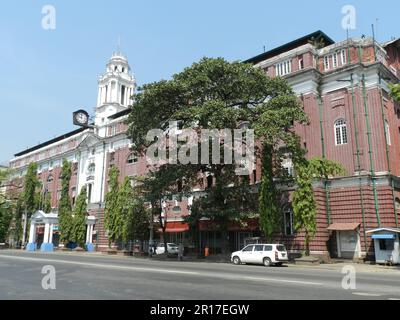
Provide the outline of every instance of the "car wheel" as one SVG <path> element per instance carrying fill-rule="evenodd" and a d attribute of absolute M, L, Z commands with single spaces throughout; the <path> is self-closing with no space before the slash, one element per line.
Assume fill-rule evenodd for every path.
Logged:
<path fill-rule="evenodd" d="M 264 258 L 263 262 L 264 266 L 268 267 L 271 266 L 271 259 L 269 258 Z"/>
<path fill-rule="evenodd" d="M 241 264 L 241 261 L 239 257 L 235 256 L 234 258 L 233 256 L 233 262 L 236 266 L 237 265 Z"/>

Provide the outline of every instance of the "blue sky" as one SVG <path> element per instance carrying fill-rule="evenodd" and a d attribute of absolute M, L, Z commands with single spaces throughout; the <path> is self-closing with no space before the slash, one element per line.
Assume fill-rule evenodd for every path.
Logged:
<path fill-rule="evenodd" d="M 97 99 L 97 78 L 104 70 L 106 62 L 116 48 L 120 35 L 122 51 L 128 56 L 130 64 L 139 85 L 145 83 L 167 78 L 204 56 L 217 57 L 222 56 L 229 60 L 244 60 L 262 52 L 264 44 L 267 50 L 290 41 L 319 29 L 323 31 L 336 41 L 345 39 L 346 33 L 341 26 L 342 15 L 341 10 L 344 5 L 353 5 L 356 9 L 356 29 L 351 31 L 350 36 L 371 35 L 371 24 L 378 20 L 376 34 L 379 41 L 389 40 L 392 36 L 399 37 L 398 14 L 400 7 L 398 0 L 388 1 L 317 1 L 207 0 L 156 0 L 140 1 L 64 0 L 30 1 L 15 0 L 0 2 L 0 94 L 1 98 L 0 147 L 0 163 L 5 163 L 17 152 L 74 129 L 70 113 L 81 107 L 92 113 Z M 56 8 L 56 29 L 49 31 L 42 28 L 42 7 L 48 3 Z"/>

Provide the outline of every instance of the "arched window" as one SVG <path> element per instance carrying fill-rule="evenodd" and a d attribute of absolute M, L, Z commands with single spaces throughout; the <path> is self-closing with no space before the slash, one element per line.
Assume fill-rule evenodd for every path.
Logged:
<path fill-rule="evenodd" d="M 290 236 L 288 235 L 293 235 L 295 232 L 293 225 L 293 212 L 290 204 L 288 204 L 284 206 L 283 211 L 283 216 L 284 230 L 284 234 Z"/>
<path fill-rule="evenodd" d="M 391 145 L 390 129 L 389 124 L 387 120 L 385 120 L 385 127 L 386 141 L 387 145 Z"/>
<path fill-rule="evenodd" d="M 90 165 L 89 163 L 88 170 L 88 174 L 90 175 L 94 175 L 95 171 L 95 165 L 96 164 L 92 163 Z"/>
<path fill-rule="evenodd" d="M 135 154 L 134 152 L 133 152 L 129 154 L 127 158 L 127 162 L 128 164 L 132 164 L 138 162 L 138 158 Z"/>
<path fill-rule="evenodd" d="M 340 119 L 336 121 L 334 125 L 335 135 L 335 144 L 338 145 L 347 144 L 347 127 L 346 122 L 344 119 Z"/>
<path fill-rule="evenodd" d="M 51 183 L 55 180 L 54 179 L 53 175 L 50 174 L 47 179 L 47 183 Z"/>

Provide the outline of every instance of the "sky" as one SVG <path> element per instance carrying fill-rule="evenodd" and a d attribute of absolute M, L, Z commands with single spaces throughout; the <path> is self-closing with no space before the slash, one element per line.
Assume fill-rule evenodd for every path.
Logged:
<path fill-rule="evenodd" d="M 247 59 L 268 50 L 320 29 L 337 42 L 346 39 L 346 32 L 342 27 L 342 6 L 353 5 L 356 11 L 355 29 L 350 31 L 350 36 L 372 35 L 371 24 L 375 23 L 376 39 L 381 42 L 400 36 L 398 14 L 400 10 L 400 2 L 396 0 L 323 1 L 307 0 L 300 1 L 234 0 L 112 0 L 62 0 L 14 0 L 0 2 L 0 164 L 7 164 L 15 153 L 75 129 L 72 123 L 72 111 L 82 108 L 93 114 L 97 96 L 97 79 L 105 70 L 105 64 L 118 47 L 119 37 L 121 51 L 127 56 L 134 75 L 139 85 L 168 78 L 203 57 L 223 57 L 230 61 Z M 55 10 L 55 29 L 46 29 L 42 27 L 43 14 L 42 7 L 51 4 Z"/>

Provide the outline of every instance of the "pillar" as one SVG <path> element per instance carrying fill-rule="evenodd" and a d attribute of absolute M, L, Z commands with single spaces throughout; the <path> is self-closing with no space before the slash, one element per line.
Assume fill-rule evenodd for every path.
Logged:
<path fill-rule="evenodd" d="M 50 242 L 50 238 L 52 241 L 52 235 L 51 237 L 50 232 L 52 232 L 52 226 L 50 229 L 50 223 L 46 222 L 45 225 L 44 237 L 43 242 L 41 246 L 41 251 L 46 252 L 52 252 L 54 248 L 53 244 Z"/>
<path fill-rule="evenodd" d="M 34 222 L 31 222 L 29 236 L 29 242 L 27 245 L 26 250 L 29 251 L 35 251 L 36 249 L 36 226 Z"/>
<path fill-rule="evenodd" d="M 49 238 L 48 242 L 51 243 L 52 243 L 53 239 L 53 224 L 50 224 L 49 231 Z"/>
<path fill-rule="evenodd" d="M 86 244 L 86 248 L 88 252 L 93 252 L 94 250 L 94 246 L 92 242 L 93 228 L 93 224 L 88 224 L 87 227 Z"/>

